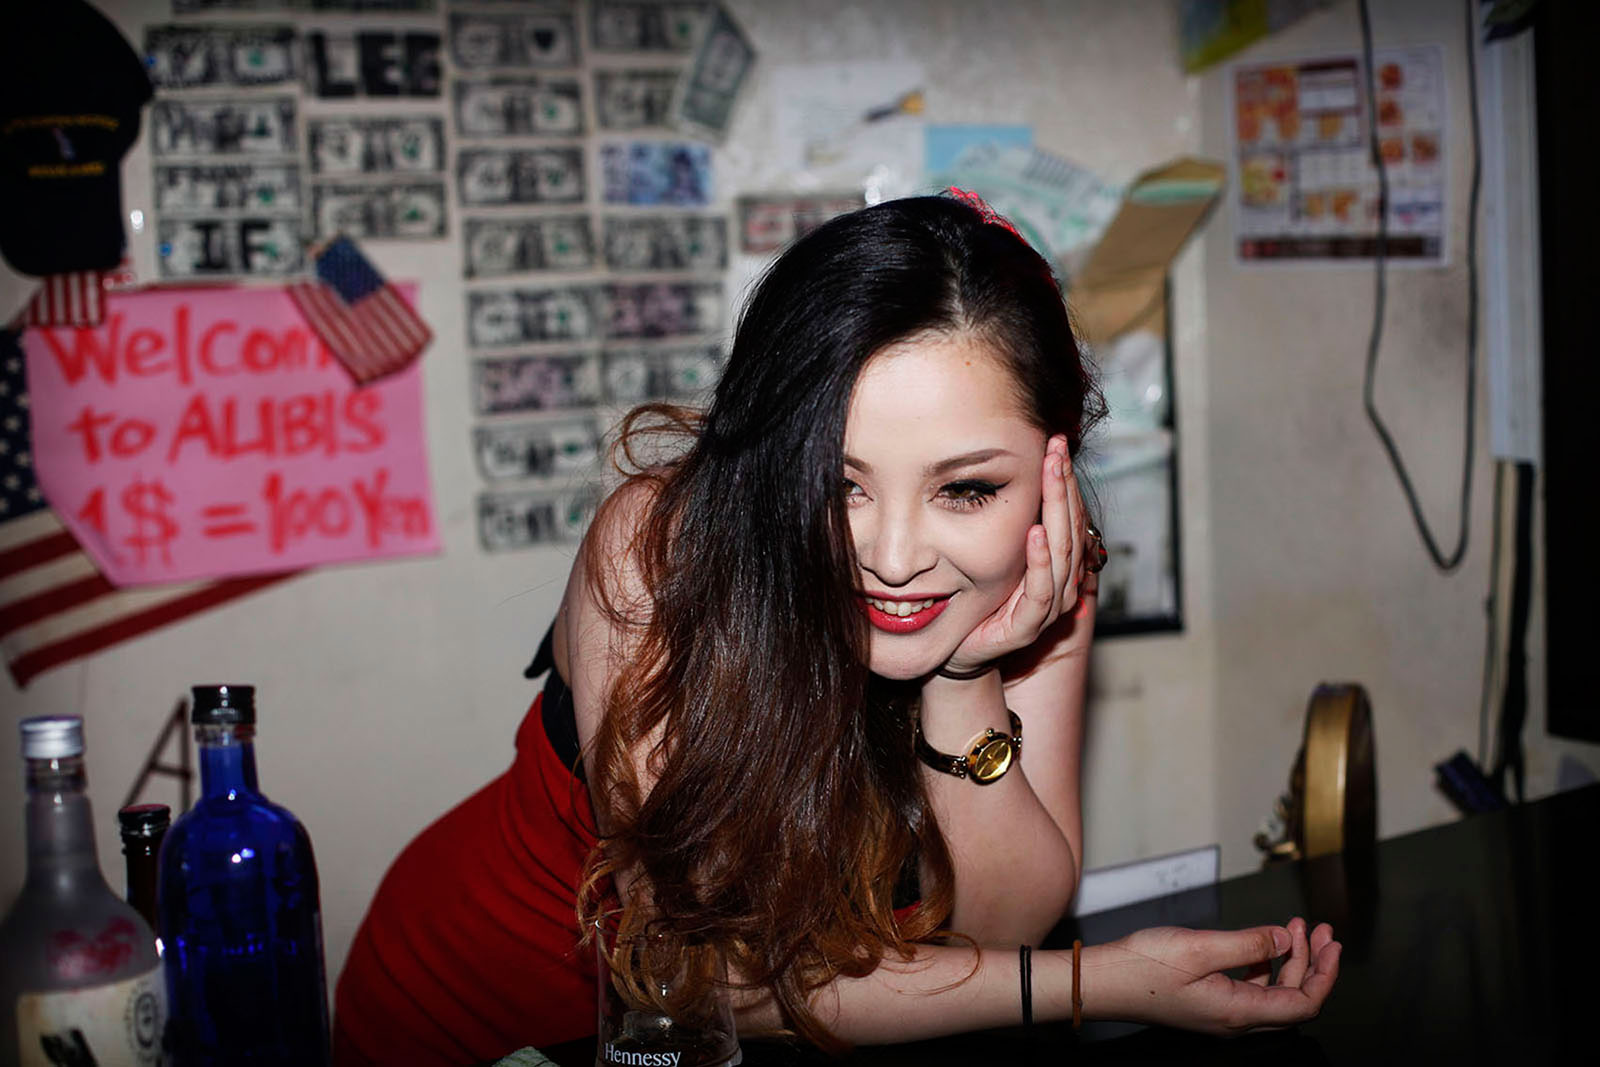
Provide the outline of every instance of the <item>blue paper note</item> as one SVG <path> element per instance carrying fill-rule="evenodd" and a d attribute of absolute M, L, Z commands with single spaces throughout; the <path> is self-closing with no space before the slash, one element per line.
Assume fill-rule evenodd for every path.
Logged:
<path fill-rule="evenodd" d="M 928 125 L 925 131 L 925 173 L 935 176 L 950 170 L 956 159 L 964 149 L 974 144 L 991 143 L 1007 146 L 1016 145 L 1030 148 L 1033 144 L 1033 131 L 1030 125 L 961 124 L 957 125 Z"/>

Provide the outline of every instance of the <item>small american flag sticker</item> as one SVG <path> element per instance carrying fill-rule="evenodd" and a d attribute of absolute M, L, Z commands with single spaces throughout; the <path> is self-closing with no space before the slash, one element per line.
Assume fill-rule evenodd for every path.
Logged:
<path fill-rule="evenodd" d="M 317 280 L 293 283 L 288 291 L 313 330 L 360 385 L 399 371 L 415 360 L 432 340 L 433 333 L 399 293 L 389 285 L 349 238 L 340 236 L 313 255 Z"/>
<path fill-rule="evenodd" d="M 46 276 L 41 280 L 39 288 L 19 318 L 17 325 L 21 327 L 93 327 L 101 325 L 104 316 L 103 281 L 101 271 L 92 270 Z"/>

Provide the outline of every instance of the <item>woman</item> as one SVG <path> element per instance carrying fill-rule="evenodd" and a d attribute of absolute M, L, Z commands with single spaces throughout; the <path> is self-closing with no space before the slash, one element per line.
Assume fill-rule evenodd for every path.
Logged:
<path fill-rule="evenodd" d="M 601 507 L 573 571 L 549 642 L 555 670 L 520 735 L 514 768 L 429 830 L 395 863 L 359 934 L 337 995 L 337 1044 L 341 1061 L 472 1062 L 593 1032 L 593 992 L 577 921 L 622 909 L 622 924 L 715 945 L 729 963 L 744 1031 L 788 1029 L 822 1045 L 905 1040 L 1019 1021 L 1023 970 L 1018 945 L 1038 943 L 1064 913 L 1080 878 L 1079 774 L 1085 677 L 1094 606 L 1091 535 L 1071 465 L 1096 402 L 1048 264 L 982 204 L 933 196 L 886 203 L 833 220 L 787 250 L 753 293 L 709 412 L 673 423 L 691 437 L 679 455 L 646 463 Z M 1340 951 L 1329 930 L 1292 924 L 1232 933 L 1157 929 L 1084 950 L 1079 988 L 1084 1014 L 1230 1032 L 1311 1018 L 1332 987 Z M 1072 1016 L 1072 952 L 1032 955 L 1032 1013 L 1043 1020 Z M 647 440 L 649 411 L 624 425 L 625 453 Z M 1262 977 L 1236 982 L 1220 972 L 1253 966 Z M 1265 965 L 1287 954 L 1277 983 L 1267 984 Z"/>

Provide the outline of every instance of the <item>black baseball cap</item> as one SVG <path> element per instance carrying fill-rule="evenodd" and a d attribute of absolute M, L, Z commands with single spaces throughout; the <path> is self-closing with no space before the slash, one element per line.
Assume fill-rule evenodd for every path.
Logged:
<path fill-rule="evenodd" d="M 125 247 L 120 190 L 120 160 L 138 136 L 141 110 L 153 93 L 140 56 L 106 17 L 82 0 L 27 0 L 0 4 L 0 204 L 0 253 L 17 271 L 34 276 L 117 267 Z"/>

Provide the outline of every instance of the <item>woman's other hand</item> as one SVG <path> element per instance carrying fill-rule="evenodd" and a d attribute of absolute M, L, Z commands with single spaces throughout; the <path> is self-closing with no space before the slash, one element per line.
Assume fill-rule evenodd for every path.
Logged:
<path fill-rule="evenodd" d="M 1237 931 L 1206 931 L 1163 926 L 1138 931 L 1118 941 L 1084 949 L 1081 991 L 1086 1016 L 1159 1024 L 1229 1037 L 1256 1029 L 1285 1027 L 1315 1018 L 1336 982 L 1342 948 L 1327 924 L 1318 925 L 1308 936 L 1306 920 L 1296 917 L 1286 927 L 1266 926 Z M 1270 974 L 1271 961 L 1284 957 L 1275 982 Z M 1243 969 L 1248 976 L 1236 979 L 1223 972 Z"/>
<path fill-rule="evenodd" d="M 963 640 L 944 667 L 955 674 L 967 672 L 1031 645 L 1062 619 L 1060 629 L 1070 629 L 1072 609 L 1080 602 L 1081 594 L 1092 593 L 1093 575 L 1088 576 L 1089 588 L 1085 588 L 1087 540 L 1087 519 L 1065 436 L 1050 437 L 1043 460 L 1041 522 L 1032 526 L 1026 536 L 1026 571 L 1011 596 Z"/>

